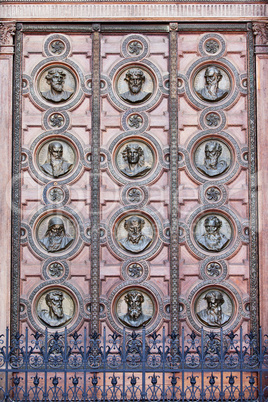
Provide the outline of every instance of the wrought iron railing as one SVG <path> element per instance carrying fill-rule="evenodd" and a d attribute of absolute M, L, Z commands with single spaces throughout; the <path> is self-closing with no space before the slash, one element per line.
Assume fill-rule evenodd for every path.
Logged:
<path fill-rule="evenodd" d="M 10 339 L 9 329 L 0 338 L 0 401 L 109 401 L 113 402 L 166 401 L 268 401 L 268 337 L 260 332 L 257 339 L 253 334 L 243 335 L 242 329 L 239 334 L 218 332 L 209 334 L 202 332 L 200 337 L 193 333 L 186 335 L 182 329 L 181 335 L 166 335 L 164 329 L 161 335 L 156 333 L 146 336 L 145 331 L 119 334 L 88 334 L 86 329 L 80 333 L 67 334 L 67 329 L 63 334 L 47 332 L 31 334 L 27 329 L 24 335 L 18 334 Z"/>

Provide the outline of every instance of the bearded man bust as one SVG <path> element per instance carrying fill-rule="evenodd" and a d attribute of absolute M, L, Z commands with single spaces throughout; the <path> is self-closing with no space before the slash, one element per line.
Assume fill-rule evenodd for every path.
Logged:
<path fill-rule="evenodd" d="M 41 169 L 47 174 L 55 178 L 57 178 L 66 174 L 72 169 L 73 165 L 74 164 L 70 163 L 63 158 L 63 147 L 61 143 L 54 141 L 49 144 L 48 149 L 47 159 L 45 163 L 41 165 Z"/>
<path fill-rule="evenodd" d="M 50 90 L 41 92 L 41 95 L 47 100 L 51 102 L 60 103 L 58 102 L 67 101 L 73 94 L 73 92 L 68 91 L 64 90 L 63 86 L 65 81 L 66 75 L 66 74 L 62 69 L 58 68 L 54 68 L 49 70 L 45 77 L 48 85 L 50 86 Z"/>
<path fill-rule="evenodd" d="M 128 234 L 126 238 L 122 238 L 119 243 L 124 249 L 133 253 L 137 253 L 141 252 L 147 248 L 150 244 L 152 242 L 152 238 L 147 236 L 142 233 L 142 229 L 145 224 L 145 220 L 137 216 L 133 216 L 125 220 L 124 227 Z"/>
<path fill-rule="evenodd" d="M 63 302 L 64 297 L 63 292 L 55 290 L 48 292 L 45 298 L 46 303 L 49 309 L 49 310 L 44 309 L 39 312 L 38 315 L 41 320 L 46 324 L 51 327 L 56 327 L 61 326 L 67 323 L 72 317 L 64 313 L 62 304 Z"/>
<path fill-rule="evenodd" d="M 48 224 L 48 228 L 43 238 L 39 240 L 42 246 L 49 252 L 58 252 L 63 250 L 70 246 L 74 239 L 73 237 L 66 233 L 63 220 L 58 217 L 54 217 L 49 220 Z"/>
<path fill-rule="evenodd" d="M 120 317 L 119 318 L 122 323 L 128 326 L 132 327 L 137 328 L 148 323 L 151 319 L 152 317 L 148 315 L 145 315 L 142 310 L 142 304 L 144 301 L 144 297 L 142 293 L 136 290 L 131 290 L 125 295 L 124 299 L 127 305 L 127 313 Z"/>
<path fill-rule="evenodd" d="M 122 99 L 130 103 L 137 103 L 146 101 L 152 94 L 152 92 L 146 92 L 142 90 L 142 87 L 145 81 L 145 77 L 144 73 L 141 69 L 135 68 L 131 68 L 133 69 L 128 70 L 125 77 L 125 81 L 127 82 L 129 89 L 128 91 L 120 95 Z"/>

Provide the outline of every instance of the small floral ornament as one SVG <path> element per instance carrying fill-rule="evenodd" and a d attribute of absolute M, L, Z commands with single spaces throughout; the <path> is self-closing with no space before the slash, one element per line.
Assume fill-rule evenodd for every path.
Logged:
<path fill-rule="evenodd" d="M 130 202 L 139 202 L 141 199 L 142 194 L 140 190 L 135 188 L 134 188 L 130 190 L 128 194 L 128 199 L 129 197 Z"/>
<path fill-rule="evenodd" d="M 140 42 L 136 41 L 132 41 L 132 43 L 131 41 L 128 47 L 128 51 L 130 54 L 134 54 L 139 55 L 141 52 L 143 48 L 142 44 Z"/>
<path fill-rule="evenodd" d="M 49 193 L 49 197 L 52 202 L 58 202 L 62 201 L 64 195 L 63 191 L 59 188 L 53 188 Z"/>
<path fill-rule="evenodd" d="M 62 115 L 56 113 L 56 114 L 51 115 L 50 119 L 50 123 L 52 127 L 58 127 L 58 128 L 62 126 L 63 125 L 64 119 Z"/>
<path fill-rule="evenodd" d="M 65 47 L 63 43 L 61 41 L 57 40 L 51 43 L 51 52 L 55 54 L 61 54 L 63 51 Z"/>
<path fill-rule="evenodd" d="M 221 273 L 221 266 L 220 264 L 216 262 L 211 262 L 213 263 L 209 263 L 207 267 L 207 274 L 212 277 L 218 277 Z"/>
<path fill-rule="evenodd" d="M 142 124 L 143 120 L 141 116 L 137 114 L 135 114 L 131 116 L 130 117 L 128 121 L 129 126 L 131 127 L 135 127 L 137 130 Z"/>
<path fill-rule="evenodd" d="M 209 53 L 214 54 L 218 52 L 219 48 L 219 43 L 216 41 L 212 39 L 210 40 L 208 40 L 205 44 L 205 49 L 207 53 Z"/>
<path fill-rule="evenodd" d="M 139 278 L 142 274 L 142 268 L 139 264 L 135 263 L 134 263 L 130 265 L 128 269 L 129 276 L 133 278 Z"/>
<path fill-rule="evenodd" d="M 215 126 L 215 127 L 219 125 L 220 118 L 218 114 L 214 113 L 209 113 L 206 117 L 206 121 L 207 125 L 211 127 L 211 126 Z"/>
<path fill-rule="evenodd" d="M 57 263 L 53 263 L 49 265 L 48 270 L 49 275 L 53 277 L 60 277 L 62 274 L 63 270 L 63 266 L 61 264 Z"/>
<path fill-rule="evenodd" d="M 221 195 L 221 193 L 219 189 L 215 187 L 211 187 L 207 190 L 206 194 L 206 198 L 210 201 L 215 201 L 215 202 L 219 200 Z"/>

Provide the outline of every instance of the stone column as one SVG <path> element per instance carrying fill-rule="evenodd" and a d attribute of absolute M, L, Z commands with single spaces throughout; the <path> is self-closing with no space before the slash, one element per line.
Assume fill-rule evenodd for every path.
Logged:
<path fill-rule="evenodd" d="M 263 333 L 268 334 L 268 246 L 268 216 L 267 212 L 268 204 L 268 164 L 267 160 L 268 152 L 268 22 L 262 22 L 253 23 L 253 29 L 255 37 L 256 69 L 256 83 L 257 105 L 257 137 L 258 159 L 258 180 L 259 234 L 259 273 L 260 323 L 263 329 Z"/>
<path fill-rule="evenodd" d="M 1 146 L 0 169 L 0 237 L 1 241 L 0 246 L 0 293 L 1 297 L 0 308 L 0 334 L 5 333 L 6 326 L 10 325 L 10 290 L 11 286 L 10 282 L 11 260 L 11 197 L 12 163 L 12 98 L 13 76 L 13 55 L 14 51 L 13 40 L 13 36 L 15 33 L 15 23 L 9 21 L 0 23 L 0 89 L 0 98 Z"/>

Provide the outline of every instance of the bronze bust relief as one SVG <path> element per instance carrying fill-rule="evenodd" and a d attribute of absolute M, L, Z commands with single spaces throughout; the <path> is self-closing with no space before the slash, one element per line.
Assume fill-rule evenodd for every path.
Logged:
<path fill-rule="evenodd" d="M 52 328 L 64 326 L 73 318 L 74 312 L 74 303 L 70 295 L 63 291 L 59 289 L 54 289 L 47 292 L 41 296 L 38 302 L 37 307 L 37 313 L 40 320 L 43 324 L 47 326 Z"/>
<path fill-rule="evenodd" d="M 39 82 L 39 90 L 42 97 L 47 101 L 54 103 L 60 103 L 68 101 L 73 95 L 76 89 L 76 82 L 74 77 L 72 73 L 68 70 L 60 66 L 56 66 L 48 69 L 43 72 L 40 77 Z"/>
<path fill-rule="evenodd" d="M 230 79 L 227 73 L 222 69 L 214 65 L 210 65 L 197 73 L 194 82 L 194 88 L 197 95 L 200 99 L 206 102 L 217 102 L 227 97 L 230 91 L 231 84 L 230 83 Z"/>
<path fill-rule="evenodd" d="M 119 245 L 122 249 L 132 253 L 139 253 L 144 251 L 149 247 L 153 240 L 153 230 L 152 225 L 149 220 L 143 217 L 137 215 L 133 215 L 129 217 L 120 221 L 117 228 L 116 235 L 117 241 Z"/>
<path fill-rule="evenodd" d="M 120 147 L 116 155 L 116 164 L 120 173 L 127 177 L 131 179 L 140 178 L 146 176 L 152 170 L 154 162 L 154 157 L 153 152 L 149 146 L 141 141 L 134 141 L 125 143 Z"/>
<path fill-rule="evenodd" d="M 216 289 L 212 289 L 201 294 L 198 298 L 196 304 L 196 313 L 197 317 L 201 323 L 209 327 L 219 328 L 225 325 L 229 322 L 233 315 L 233 305 L 231 300 L 229 296 L 224 292 L 220 290 Z"/>
<path fill-rule="evenodd" d="M 73 223 L 67 218 L 59 215 L 53 215 L 45 218 L 40 224 L 37 230 L 37 236 L 39 244 L 49 253 L 54 253 L 61 252 L 69 248 L 73 242 L 75 238 L 75 231 Z"/>
<path fill-rule="evenodd" d="M 225 173 L 229 168 L 231 164 L 231 153 L 229 147 L 224 143 L 216 139 L 212 139 L 214 140 L 205 141 L 200 144 L 197 148 L 194 155 L 194 160 L 196 168 L 204 175 L 209 177 L 213 177 L 218 176 Z"/>
<path fill-rule="evenodd" d="M 119 75 L 117 82 L 117 91 L 119 96 L 123 101 L 134 105 L 142 103 L 148 100 L 152 96 L 154 88 L 153 80 L 150 74 L 145 69 L 138 67 L 133 67 L 124 72 Z"/>
<path fill-rule="evenodd" d="M 72 171 L 74 167 L 75 161 L 75 153 L 73 149 L 70 144 L 65 141 L 59 140 L 48 142 L 43 145 L 37 155 L 37 160 L 40 170 L 47 175 L 56 179 L 66 175 Z"/>
<path fill-rule="evenodd" d="M 228 245 L 231 239 L 232 235 L 232 229 L 230 224 L 227 219 L 222 216 L 214 215 L 208 215 L 205 217 L 200 219 L 197 223 L 195 227 L 195 239 L 198 245 L 203 249 L 207 251 L 219 252 L 225 249 Z"/>
<path fill-rule="evenodd" d="M 149 323 L 153 317 L 154 311 L 153 303 L 151 299 L 147 294 L 143 292 L 138 289 L 131 289 L 122 295 L 118 301 L 117 304 L 116 314 L 120 322 L 125 326 L 135 328 L 139 328 Z"/>

